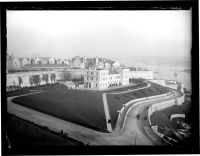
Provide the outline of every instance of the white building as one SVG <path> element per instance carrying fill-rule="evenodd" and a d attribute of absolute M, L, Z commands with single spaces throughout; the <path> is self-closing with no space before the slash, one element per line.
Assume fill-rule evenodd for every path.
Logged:
<path fill-rule="evenodd" d="M 129 75 L 130 79 L 135 78 L 139 79 L 137 78 L 148 79 L 154 79 L 154 76 L 153 71 L 145 70 L 138 70 L 131 68 L 130 67 Z"/>
<path fill-rule="evenodd" d="M 41 64 L 42 63 L 42 59 L 38 57 L 36 58 L 35 59 L 35 64 Z"/>
<path fill-rule="evenodd" d="M 62 58 L 60 58 L 56 60 L 57 62 L 57 64 L 66 64 L 66 59 Z"/>
<path fill-rule="evenodd" d="M 108 78 L 109 82 L 108 80 L 109 86 L 117 85 L 120 85 L 121 81 L 121 77 L 120 73 L 119 73 L 115 70 L 109 70 L 109 77 Z"/>
<path fill-rule="evenodd" d="M 107 69 L 107 70 L 111 69 L 111 64 L 106 62 L 105 65 L 105 69 Z"/>
<path fill-rule="evenodd" d="M 129 74 L 130 70 L 127 68 L 117 68 L 119 69 L 115 69 L 121 74 L 121 84 L 124 85 L 128 85 L 129 83 Z"/>
<path fill-rule="evenodd" d="M 95 69 L 93 70 L 87 70 L 85 75 L 84 76 L 84 86 L 85 88 L 98 89 L 105 89 L 111 86 L 116 85 L 125 85 L 129 84 L 129 76 L 128 78 L 129 73 L 129 69 L 107 70 Z"/>
<path fill-rule="evenodd" d="M 54 64 L 55 63 L 55 59 L 51 58 L 49 60 L 49 64 Z"/>
<path fill-rule="evenodd" d="M 120 64 L 118 60 L 116 60 L 112 65 L 113 68 L 117 68 L 120 67 Z"/>

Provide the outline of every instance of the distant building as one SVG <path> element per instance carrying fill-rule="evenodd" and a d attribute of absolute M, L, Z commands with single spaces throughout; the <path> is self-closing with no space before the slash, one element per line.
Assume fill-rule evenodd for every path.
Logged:
<path fill-rule="evenodd" d="M 49 62 L 50 57 L 43 57 L 41 61 L 42 61 L 42 64 L 48 64 Z"/>
<path fill-rule="evenodd" d="M 11 56 L 8 52 L 7 54 L 7 71 L 10 70 L 17 70 L 21 69 L 21 64 L 19 59 L 15 57 L 14 57 L 13 53 Z"/>
<path fill-rule="evenodd" d="M 85 75 L 84 76 L 84 86 L 85 88 L 96 89 L 105 89 L 114 85 L 125 85 L 129 84 L 129 80 L 128 73 L 129 69 L 118 69 L 118 71 L 114 69 L 110 70 L 95 69 L 91 70 L 87 70 Z"/>
<path fill-rule="evenodd" d="M 31 59 L 29 58 L 19 58 L 19 60 L 21 67 L 23 67 L 28 64 L 31 64 Z"/>
<path fill-rule="evenodd" d="M 117 68 L 120 67 L 120 64 L 118 60 L 116 60 L 112 65 L 113 68 Z"/>
<path fill-rule="evenodd" d="M 130 69 L 129 76 L 132 80 L 132 78 L 136 78 L 139 79 L 137 78 L 146 79 L 154 79 L 154 76 L 153 71 L 151 71 L 143 69 L 139 69 L 131 67 L 128 69 Z"/>
<path fill-rule="evenodd" d="M 40 57 L 36 57 L 38 58 L 35 58 L 35 64 L 42 64 L 42 59 Z"/>
<path fill-rule="evenodd" d="M 54 58 L 50 58 L 49 60 L 49 64 L 54 64 L 55 63 L 55 59 Z"/>
<path fill-rule="evenodd" d="M 76 84 L 74 82 L 70 81 L 66 81 L 65 85 L 69 88 L 67 89 L 76 89 Z"/>
<path fill-rule="evenodd" d="M 66 59 L 62 58 L 60 58 L 56 60 L 57 62 L 57 64 L 66 64 Z"/>
<path fill-rule="evenodd" d="M 111 64 L 110 64 L 106 62 L 105 65 L 105 69 L 109 70 L 110 68 L 111 70 Z"/>

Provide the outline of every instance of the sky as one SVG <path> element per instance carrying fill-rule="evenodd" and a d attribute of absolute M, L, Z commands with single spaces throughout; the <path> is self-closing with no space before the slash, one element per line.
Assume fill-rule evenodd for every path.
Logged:
<path fill-rule="evenodd" d="M 64 57 L 69 58 L 77 55 L 93 57 L 107 57 L 107 58 L 123 60 L 123 62 L 130 62 L 138 57 L 151 57 L 155 56 L 166 57 L 172 57 L 182 59 L 186 59 L 190 58 L 191 42 L 191 10 L 181 10 L 133 11 L 71 11 L 7 11 L 7 51 L 17 57 L 46 57 L 44 56 L 59 58 Z"/>

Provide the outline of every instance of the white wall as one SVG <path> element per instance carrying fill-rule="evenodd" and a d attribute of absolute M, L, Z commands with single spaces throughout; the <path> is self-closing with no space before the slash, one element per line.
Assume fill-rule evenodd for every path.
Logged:
<path fill-rule="evenodd" d="M 149 81 L 160 85 L 166 87 L 166 85 L 165 80 L 158 80 L 154 79 L 156 80 L 149 80 Z"/>
<path fill-rule="evenodd" d="M 153 71 L 129 71 L 129 77 L 132 78 L 137 78 L 150 79 L 154 79 Z"/>
<path fill-rule="evenodd" d="M 27 86 L 27 87 L 31 86 L 29 82 L 29 77 L 32 75 L 40 75 L 41 81 L 41 85 L 46 84 L 45 81 L 42 81 L 42 75 L 45 74 L 49 74 L 49 83 L 51 83 L 50 77 L 50 73 L 54 73 L 57 74 L 53 71 L 36 71 L 32 72 L 21 72 L 17 73 L 7 74 L 7 80 L 6 85 L 7 87 L 12 85 L 13 87 L 14 83 L 17 87 L 19 84 L 18 77 L 19 75 L 22 79 L 23 83 L 21 86 L 23 87 Z M 57 77 L 56 78 L 57 80 Z"/>

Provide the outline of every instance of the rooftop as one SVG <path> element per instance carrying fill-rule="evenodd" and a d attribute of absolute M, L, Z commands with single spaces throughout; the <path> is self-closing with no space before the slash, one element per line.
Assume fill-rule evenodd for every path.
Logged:
<path fill-rule="evenodd" d="M 115 70 L 109 70 L 109 75 L 116 74 L 120 74 Z"/>

